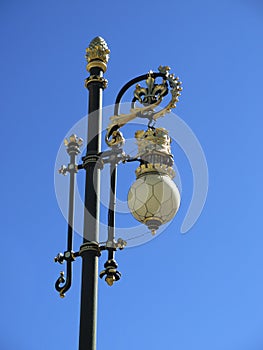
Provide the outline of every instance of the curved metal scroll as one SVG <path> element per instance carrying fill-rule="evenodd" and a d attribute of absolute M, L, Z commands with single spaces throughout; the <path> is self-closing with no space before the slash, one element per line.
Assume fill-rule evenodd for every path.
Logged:
<path fill-rule="evenodd" d="M 169 73 L 170 69 L 168 66 L 159 66 L 159 72 L 155 72 L 150 71 L 149 73 L 137 77 L 128 82 L 120 91 L 116 99 L 114 112 L 114 116 L 110 118 L 111 122 L 108 126 L 105 141 L 111 147 L 121 145 L 124 141 L 123 137 L 119 130 L 123 126 L 130 121 L 137 117 L 147 118 L 151 121 L 155 121 L 159 118 L 170 112 L 172 108 L 175 108 L 182 90 L 180 79 Z M 129 114 L 119 114 L 119 107 L 121 99 L 126 91 L 133 85 L 137 84 L 134 93 L 134 97 L 132 101 L 132 106 Z M 170 91 L 171 98 L 167 105 L 160 110 L 156 112 L 155 108 L 160 105 L 163 99 Z M 145 79 L 147 87 L 141 87 L 138 83 Z M 161 84 L 157 84 L 155 81 L 159 76 L 163 79 Z M 135 107 L 135 102 L 137 101 L 144 106 L 142 107 Z"/>
<path fill-rule="evenodd" d="M 60 296 L 60 297 L 64 298 L 65 297 L 65 293 L 70 289 L 72 282 L 72 261 L 74 260 L 68 260 L 66 266 L 66 280 L 64 277 L 64 272 L 62 271 L 60 272 L 60 276 L 57 280 L 55 284 L 55 289 L 59 292 Z"/>

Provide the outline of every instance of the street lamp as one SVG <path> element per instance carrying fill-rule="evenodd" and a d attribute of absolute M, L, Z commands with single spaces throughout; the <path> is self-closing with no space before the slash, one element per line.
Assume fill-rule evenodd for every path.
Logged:
<path fill-rule="evenodd" d="M 110 286 L 121 277 L 115 258 L 115 253 L 118 249 L 122 250 L 127 244 L 122 238 L 115 240 L 115 216 L 117 167 L 120 163 L 139 162 L 139 166 L 136 170 L 136 181 L 131 185 L 127 199 L 129 208 L 134 218 L 148 227 L 152 234 L 162 225 L 171 220 L 175 215 L 180 205 L 180 195 L 177 187 L 172 179 L 175 175 L 173 168 L 173 158 L 170 147 L 171 140 L 166 129 L 154 127 L 157 119 L 170 112 L 175 106 L 182 89 L 180 79 L 169 73 L 170 68 L 166 66 L 160 66 L 157 72 L 152 72 L 136 77 L 123 86 L 116 98 L 114 113 L 110 120 L 105 139 L 109 149 L 101 153 L 102 96 L 103 91 L 107 86 L 107 81 L 103 75 L 106 71 L 110 52 L 105 41 L 100 37 L 95 37 L 86 50 L 87 70 L 90 74 L 85 81 L 85 85 L 89 92 L 88 123 L 88 133 L 86 153 L 81 164 L 77 164 L 76 158 L 83 143 L 82 139 L 74 134 L 64 141 L 70 160 L 67 166 L 63 165 L 58 171 L 63 175 L 69 173 L 70 178 L 67 249 L 63 254 L 59 253 L 54 260 L 59 263 L 66 262 L 66 277 L 62 271 L 54 286 L 62 298 L 69 289 L 72 281 L 72 262 L 78 257 L 82 257 L 82 277 L 80 323 L 79 350 L 96 350 L 96 344 L 98 265 L 98 259 L 102 251 L 107 251 L 108 257 L 103 270 L 99 275 Z M 75 181 L 76 173 L 82 169 L 86 171 L 86 177 L 83 242 L 78 252 L 73 252 L 74 203 Z M 100 173 L 106 163 L 110 165 L 110 189 L 108 213 L 108 238 L 105 244 L 99 243 Z M 141 118 L 146 120 L 146 128 L 135 132 L 138 149 L 137 155 L 132 157 L 124 152 L 123 147 L 125 140 L 120 130 L 123 126 L 135 118 Z M 123 94 L 134 85 L 135 87 L 130 112 L 126 114 L 120 113 L 120 105 Z M 168 102 L 164 107 L 160 107 L 164 97 L 170 95 Z M 146 87 L 140 85 L 140 81 L 145 81 Z"/>

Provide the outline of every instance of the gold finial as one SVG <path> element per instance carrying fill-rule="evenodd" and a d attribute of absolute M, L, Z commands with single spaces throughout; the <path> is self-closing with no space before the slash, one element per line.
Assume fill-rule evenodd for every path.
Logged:
<path fill-rule="evenodd" d="M 69 144 L 72 143 L 77 143 L 80 148 L 83 144 L 83 139 L 79 137 L 75 134 L 71 134 L 73 135 L 70 135 L 69 139 L 64 139 L 64 144 L 67 148 Z"/>
<path fill-rule="evenodd" d="M 110 286 L 112 286 L 116 279 L 114 275 L 109 275 L 111 276 L 107 276 L 105 280 L 106 280 L 107 284 Z"/>
<path fill-rule="evenodd" d="M 92 40 L 89 46 L 86 50 L 86 56 L 85 56 L 88 63 L 87 68 L 88 72 L 89 70 L 94 67 L 98 67 L 102 69 L 105 72 L 107 68 L 107 63 L 109 59 L 109 55 L 110 51 L 108 48 L 107 44 L 103 38 L 98 36 Z"/>

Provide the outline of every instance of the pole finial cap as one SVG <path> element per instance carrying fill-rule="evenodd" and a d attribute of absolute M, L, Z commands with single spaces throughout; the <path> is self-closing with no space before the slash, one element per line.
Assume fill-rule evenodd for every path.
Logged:
<path fill-rule="evenodd" d="M 87 68 L 89 72 L 91 68 L 96 67 L 103 68 L 101 69 L 105 72 L 107 68 L 107 63 L 109 59 L 109 55 L 110 51 L 105 40 L 102 37 L 98 36 L 93 39 L 86 50 L 86 56 L 85 56 L 88 63 Z"/>

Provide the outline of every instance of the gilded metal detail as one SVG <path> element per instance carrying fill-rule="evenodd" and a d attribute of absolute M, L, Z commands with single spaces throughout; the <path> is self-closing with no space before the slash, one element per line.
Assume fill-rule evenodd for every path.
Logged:
<path fill-rule="evenodd" d="M 123 250 L 127 245 L 127 241 L 123 240 L 122 238 L 118 238 L 116 245 L 116 249 L 117 248 L 121 250 Z"/>
<path fill-rule="evenodd" d="M 107 44 L 104 39 L 100 37 L 95 37 L 91 42 L 89 46 L 86 50 L 86 56 L 85 56 L 88 63 L 90 63 L 92 61 L 97 60 L 101 61 L 106 65 L 109 59 L 109 55 L 110 51 L 108 48 Z"/>
<path fill-rule="evenodd" d="M 95 155 L 91 154 L 82 158 L 83 162 L 83 168 L 85 168 L 85 170 L 88 166 L 88 164 L 93 163 L 93 164 L 96 163 L 98 168 L 99 169 L 103 169 L 104 165 L 104 163 L 103 158 L 99 155 Z"/>
<path fill-rule="evenodd" d="M 115 250 L 120 249 L 118 250 L 123 250 L 127 245 L 127 241 L 123 240 L 122 238 L 118 238 L 117 243 L 114 239 L 114 241 L 109 241 L 109 239 L 106 243 L 105 247 L 106 249 L 111 248 L 113 248 Z"/>
<path fill-rule="evenodd" d="M 113 259 L 108 259 L 104 265 L 105 269 L 102 271 L 101 272 L 99 276 L 102 278 L 105 276 L 105 280 L 108 285 L 111 286 L 112 286 L 114 282 L 119 280 L 121 278 L 121 274 L 117 269 L 118 266 L 115 260 Z"/>
<path fill-rule="evenodd" d="M 147 87 L 142 87 L 138 83 L 135 88 L 133 102 L 138 101 L 143 107 L 135 107 L 135 103 L 128 114 L 113 115 L 110 119 L 110 123 L 107 129 L 106 142 L 109 140 L 112 135 L 112 130 L 117 130 L 135 118 L 140 117 L 147 118 L 151 121 L 155 121 L 171 111 L 171 109 L 175 108 L 182 90 L 180 79 L 169 73 L 171 67 L 165 66 L 159 66 L 158 69 L 162 76 L 162 83 L 156 83 L 156 78 L 154 78 L 154 73 L 150 71 L 145 82 Z M 159 106 L 164 98 L 170 91 L 171 98 L 166 106 L 157 111 L 154 109 Z"/>
<path fill-rule="evenodd" d="M 156 234 L 156 230 L 164 223 L 162 219 L 158 217 L 152 217 L 150 218 L 145 218 L 143 222 L 146 226 L 148 226 L 151 231 L 151 234 L 154 236 Z"/>
<path fill-rule="evenodd" d="M 84 252 L 88 251 L 92 251 L 96 252 L 96 255 L 99 256 L 101 255 L 100 250 L 99 244 L 97 242 L 91 241 L 92 242 L 83 243 L 85 244 L 81 245 L 79 253 L 80 257 Z"/>
<path fill-rule="evenodd" d="M 137 141 L 138 149 L 138 155 L 144 154 L 146 152 L 151 151 L 155 151 L 164 153 L 170 156 L 171 154 L 171 149 L 170 145 L 171 143 L 171 139 L 168 135 L 168 131 L 166 129 L 162 128 L 149 128 L 145 131 L 143 130 L 139 130 L 135 133 L 135 137 Z"/>
<path fill-rule="evenodd" d="M 141 165 L 135 170 L 136 178 L 138 178 L 143 175 L 147 173 L 155 173 L 162 174 L 170 176 L 170 178 L 174 178 L 176 174 L 175 173 L 174 169 L 170 166 L 168 166 L 164 164 L 157 163 L 155 164 L 149 163 L 147 164 L 143 164 Z"/>
<path fill-rule="evenodd" d="M 68 171 L 68 169 L 65 165 L 61 165 L 61 166 L 58 171 L 59 173 L 60 174 L 64 176 L 66 176 Z"/>
<path fill-rule="evenodd" d="M 164 75 L 163 80 L 161 84 L 156 84 L 155 80 L 152 76 L 153 72 L 150 71 L 146 80 L 147 88 L 143 88 L 137 83 L 136 88 L 134 94 L 135 99 L 145 106 L 152 105 L 155 109 L 155 106 L 160 104 L 163 99 L 163 97 L 167 95 L 170 87 L 171 99 L 167 105 L 159 111 L 153 113 L 152 118 L 154 121 L 161 117 L 170 112 L 172 108 L 175 108 L 181 94 L 182 89 L 181 85 L 182 83 L 179 78 L 169 73 L 171 67 L 165 66 L 159 66 L 158 71 Z"/>
<path fill-rule="evenodd" d="M 60 276 L 58 280 L 60 284 L 66 283 L 65 282 L 64 273 L 62 270 L 60 273 Z M 61 298 L 64 298 L 65 296 L 65 292 L 64 288 L 61 288 L 60 292 L 59 293 Z"/>
<path fill-rule="evenodd" d="M 106 73 L 107 67 L 106 63 L 103 62 L 99 60 L 95 60 L 90 62 L 89 62 L 86 67 L 87 71 L 89 71 L 94 67 L 98 68 L 97 67 L 102 69 L 105 74 L 105 71 Z"/>
<path fill-rule="evenodd" d="M 122 133 L 118 130 L 114 130 L 116 131 L 113 131 L 110 138 L 106 136 L 105 140 L 108 146 L 113 148 L 114 147 L 120 147 L 125 144 L 125 140 Z"/>
<path fill-rule="evenodd" d="M 114 275 L 110 275 L 105 278 L 106 283 L 110 286 L 114 285 L 113 284 L 116 280 L 115 276 Z"/>
<path fill-rule="evenodd" d="M 58 253 L 56 257 L 54 258 L 54 262 L 59 262 L 57 263 L 63 264 L 64 260 L 64 255 L 62 253 Z"/>
<path fill-rule="evenodd" d="M 148 78 L 146 79 L 146 83 L 147 87 L 145 88 L 140 86 L 140 84 L 137 84 L 135 89 L 134 94 L 135 99 L 145 106 L 151 105 L 157 102 L 157 101 L 161 101 L 164 96 L 167 95 L 168 91 L 168 85 L 165 78 L 164 80 L 163 78 L 162 84 L 155 84 L 155 80 L 152 75 L 154 74 L 151 70 L 148 74 Z"/>
<path fill-rule="evenodd" d="M 95 82 L 101 83 L 103 89 L 105 89 L 107 87 L 108 83 L 107 79 L 106 79 L 103 77 L 101 77 L 96 75 L 93 75 L 89 76 L 89 77 L 85 79 L 85 87 L 87 88 L 90 83 Z"/>
<path fill-rule="evenodd" d="M 138 116 L 142 116 L 147 114 L 148 112 L 152 112 L 154 108 L 155 108 L 161 103 L 161 99 L 155 103 L 141 108 L 132 108 L 129 114 L 118 114 L 120 115 L 110 117 L 111 122 L 107 128 L 107 130 L 106 141 L 110 137 L 109 135 L 113 128 L 120 128 L 122 127 L 129 122 L 134 119 Z"/>
<path fill-rule="evenodd" d="M 153 172 L 168 175 L 172 178 L 175 177 L 175 172 L 172 167 L 173 161 L 172 157 L 170 143 L 171 145 L 171 139 L 168 135 L 168 131 L 163 128 L 149 128 L 145 131 L 143 130 L 139 130 L 135 133 L 135 137 L 137 141 L 138 149 L 137 158 L 138 156 L 142 160 L 142 164 L 136 169 L 136 179 L 146 173 L 151 173 Z"/>
<path fill-rule="evenodd" d="M 70 163 L 67 168 L 65 165 L 63 165 L 58 169 L 58 173 L 64 176 L 66 176 L 68 172 L 74 171 L 76 174 L 78 171 L 78 166 L 79 165 L 75 164 Z"/>
<path fill-rule="evenodd" d="M 76 155 L 80 153 L 80 148 L 83 144 L 83 139 L 74 134 L 72 134 L 69 138 L 64 140 L 64 145 L 66 146 L 68 154 L 71 155 L 71 154 L 76 156 Z M 67 170 L 73 170 L 68 167 Z M 64 170 L 62 169 L 61 169 L 62 171 Z"/>
<path fill-rule="evenodd" d="M 64 139 L 64 144 L 67 148 L 70 147 L 70 144 L 75 143 L 80 147 L 83 145 L 83 139 L 79 137 L 75 134 L 73 134 L 68 138 L 70 139 Z"/>

